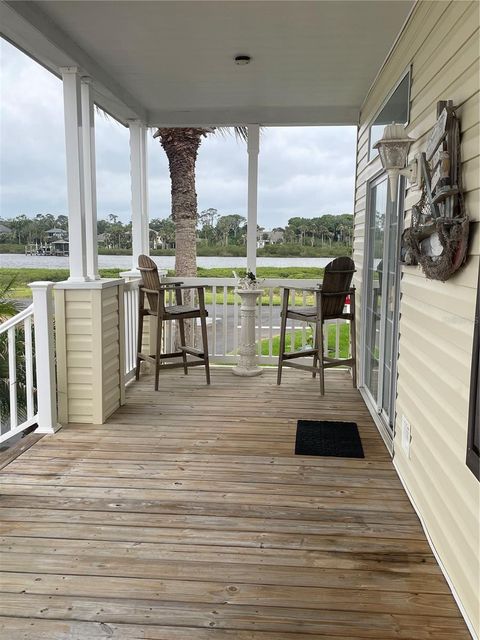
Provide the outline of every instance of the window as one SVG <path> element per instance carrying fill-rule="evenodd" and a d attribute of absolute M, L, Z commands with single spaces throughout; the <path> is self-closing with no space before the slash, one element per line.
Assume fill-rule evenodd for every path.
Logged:
<path fill-rule="evenodd" d="M 467 442 L 467 454 L 466 461 L 467 465 L 477 478 L 480 479 L 480 421 L 479 417 L 480 411 L 480 334 L 479 328 L 480 318 L 480 270 L 479 273 L 479 282 L 477 290 L 477 299 L 475 316 L 471 376 L 470 393 L 469 420 Z"/>
<path fill-rule="evenodd" d="M 385 103 L 382 108 L 373 121 L 370 127 L 370 138 L 369 159 L 375 158 L 378 152 L 372 147 L 377 141 L 381 139 L 383 132 L 385 126 L 393 122 L 407 124 L 409 120 L 410 93 L 410 69 L 401 80 Z"/>

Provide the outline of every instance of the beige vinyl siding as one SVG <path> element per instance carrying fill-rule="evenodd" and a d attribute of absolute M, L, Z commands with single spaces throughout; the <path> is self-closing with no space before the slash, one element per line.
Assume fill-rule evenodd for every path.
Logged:
<path fill-rule="evenodd" d="M 123 286 L 119 285 L 117 279 L 116 284 L 111 282 L 99 283 L 93 288 L 68 288 L 68 283 L 61 283 L 55 289 L 57 348 L 58 357 L 59 417 L 61 422 L 101 423 L 121 405 L 123 390 L 123 367 L 121 338 L 123 306 L 119 302 L 123 293 Z"/>
<path fill-rule="evenodd" d="M 475 2 L 419 2 L 367 97 L 361 113 L 357 149 L 357 179 L 355 195 L 355 235 L 354 256 L 357 266 L 356 285 L 362 292 L 365 225 L 367 202 L 367 182 L 381 169 L 379 160 L 368 161 L 368 127 L 387 96 L 410 64 L 412 71 L 410 123 L 406 131 L 416 140 L 410 152 L 410 158 L 423 149 L 436 119 L 436 102 L 442 99 L 453 99 L 461 124 L 462 172 L 467 212 L 472 221 L 468 260 L 465 266 L 445 283 L 427 280 L 419 267 L 402 267 L 399 336 L 399 348 L 394 459 L 396 467 L 409 492 L 449 578 L 473 627 L 479 634 L 480 616 L 479 610 L 480 484 L 465 464 L 470 374 L 475 298 L 480 247 L 479 4 Z M 409 458 L 401 446 L 401 418 L 403 414 L 410 421 L 412 437 Z M 411 207 L 419 196 L 410 190 L 405 201 L 405 226 L 409 224 Z M 359 311 L 363 301 L 359 295 Z"/>

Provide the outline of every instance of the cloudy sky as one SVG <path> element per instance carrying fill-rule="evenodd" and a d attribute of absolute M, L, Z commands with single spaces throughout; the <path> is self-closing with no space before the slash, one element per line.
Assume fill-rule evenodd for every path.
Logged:
<path fill-rule="evenodd" d="M 66 213 L 66 192 L 62 89 L 60 81 L 7 42 L 0 40 L 0 89 L 1 95 L 0 118 L 0 217 L 6 218 L 21 214 L 52 213 L 56 215 Z M 313 217 L 327 213 L 352 213 L 354 173 L 355 131 L 353 127 L 266 128 L 262 133 L 259 163 L 259 224 L 267 228 L 285 225 L 291 216 Z M 231 136 L 223 137 L 217 134 L 205 140 L 200 149 L 197 167 L 197 186 L 199 211 L 211 207 L 218 209 L 221 214 L 246 214 L 247 156 L 245 144 Z M 113 120 L 96 115 L 96 132 L 98 211 L 99 219 L 115 212 L 124 222 L 130 218 L 130 203 L 128 130 Z M 167 217 L 170 209 L 170 193 L 168 167 L 165 155 L 158 142 L 151 139 L 149 143 L 149 189 L 151 217 Z"/>

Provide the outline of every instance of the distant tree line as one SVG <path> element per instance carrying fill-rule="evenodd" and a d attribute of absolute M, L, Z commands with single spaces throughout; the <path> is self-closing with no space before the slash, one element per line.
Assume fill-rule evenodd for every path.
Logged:
<path fill-rule="evenodd" d="M 310 247 L 338 244 L 351 246 L 353 236 L 353 215 L 349 214 L 334 215 L 327 214 L 322 216 L 313 218 L 299 217 L 290 218 L 286 227 L 276 227 L 269 231 L 262 227 L 257 226 L 257 239 L 268 244 L 293 244 Z M 247 230 L 247 222 L 245 217 L 238 214 L 221 215 L 217 209 L 210 208 L 201 212 L 198 217 L 197 236 L 200 245 L 212 247 L 241 246 L 246 244 Z M 150 228 L 156 231 L 163 248 L 173 247 L 175 240 L 175 225 L 170 217 L 165 219 L 151 219 Z"/>
<path fill-rule="evenodd" d="M 289 219 L 286 227 L 277 227 L 267 231 L 264 227 L 257 226 L 257 241 L 260 246 L 269 245 L 294 245 L 302 247 L 316 247 L 351 246 L 353 235 L 353 215 L 349 214 L 327 215 L 310 218 L 297 216 Z M 247 222 L 244 216 L 237 214 L 221 215 L 217 209 L 210 208 L 203 211 L 198 215 L 197 230 L 197 245 L 204 248 L 241 247 L 246 245 L 247 231 Z M 51 236 L 48 232 L 55 230 L 68 232 L 68 217 L 64 215 L 40 214 L 30 217 L 23 214 L 13 218 L 0 220 L 10 231 L 0 233 L 0 243 L 14 243 L 21 245 L 46 242 Z M 123 224 L 118 215 L 112 213 L 97 222 L 97 232 L 100 244 L 109 249 L 119 249 L 126 250 L 131 248 L 131 222 Z M 175 225 L 171 217 L 162 219 L 153 217 L 150 222 L 150 241 L 153 249 L 175 249 Z"/>

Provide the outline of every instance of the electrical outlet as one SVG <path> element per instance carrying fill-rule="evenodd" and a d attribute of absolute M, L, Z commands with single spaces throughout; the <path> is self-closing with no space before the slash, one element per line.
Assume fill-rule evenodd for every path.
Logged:
<path fill-rule="evenodd" d="M 411 426 L 405 415 L 402 415 L 401 424 L 402 429 L 401 436 L 402 447 L 406 453 L 408 458 L 410 458 L 410 453 L 411 431 Z"/>

